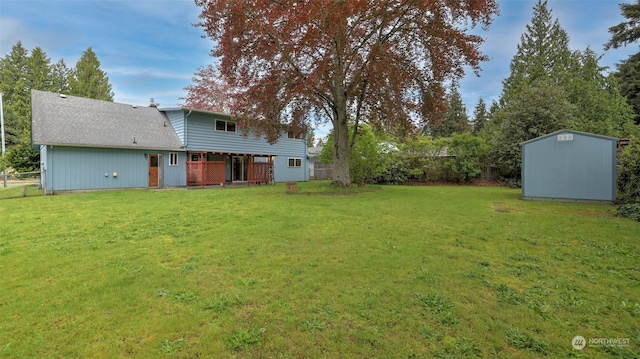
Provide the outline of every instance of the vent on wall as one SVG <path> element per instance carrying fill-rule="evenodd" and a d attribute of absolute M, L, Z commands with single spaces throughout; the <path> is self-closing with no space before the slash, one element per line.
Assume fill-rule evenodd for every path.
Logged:
<path fill-rule="evenodd" d="M 562 135 L 557 135 L 557 141 L 572 141 L 573 139 L 573 134 L 560 134 Z"/>

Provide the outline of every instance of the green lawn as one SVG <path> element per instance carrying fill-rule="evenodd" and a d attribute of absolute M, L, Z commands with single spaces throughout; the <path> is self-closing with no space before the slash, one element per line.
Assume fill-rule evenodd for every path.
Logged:
<path fill-rule="evenodd" d="M 521 201 L 519 190 L 496 187 L 439 186 L 435 187 L 377 187 L 375 191 L 347 195 L 334 191 L 321 195 L 325 182 L 299 183 L 300 195 L 287 194 L 284 184 L 230 189 L 153 191 L 149 190 L 114 191 L 0 200 L 0 357 L 67 358 L 75 357 L 264 358 L 509 358 L 570 357 L 598 358 L 640 357 L 640 223 L 612 216 L 615 206 Z M 629 345 L 572 348 L 571 340 L 578 335 L 589 338 L 629 338 Z"/>
<path fill-rule="evenodd" d="M 43 190 L 38 188 L 36 184 L 24 184 L 22 185 L 18 185 L 6 187 L 0 187 L 0 200 L 5 199 L 24 197 L 28 197 L 39 196 L 43 195 Z"/>

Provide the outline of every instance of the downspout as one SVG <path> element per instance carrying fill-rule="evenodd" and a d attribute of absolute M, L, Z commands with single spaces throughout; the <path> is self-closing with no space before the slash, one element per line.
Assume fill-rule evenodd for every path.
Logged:
<path fill-rule="evenodd" d="M 191 108 L 184 118 L 184 135 L 183 133 L 184 142 L 183 144 L 185 148 L 185 162 L 189 160 L 188 143 L 187 139 L 188 137 L 187 132 L 188 134 L 188 121 L 187 121 L 189 116 L 192 112 Z M 188 166 L 185 166 L 185 185 L 188 190 L 189 184 L 189 170 Z"/>
<path fill-rule="evenodd" d="M 46 174 L 47 174 L 45 165 L 47 162 L 46 163 L 47 146 L 45 145 L 40 145 L 40 170 L 41 174 L 40 179 L 40 185 L 43 191 L 43 195 L 46 196 Z"/>
<path fill-rule="evenodd" d="M 49 168 L 53 168 L 53 159 L 54 155 L 52 149 L 53 151 L 53 146 L 49 146 L 49 150 L 47 152 L 47 156 L 50 162 L 48 166 Z M 53 179 L 53 175 L 52 173 L 49 183 L 50 181 L 50 194 L 53 195 L 53 184 L 54 186 Z"/>

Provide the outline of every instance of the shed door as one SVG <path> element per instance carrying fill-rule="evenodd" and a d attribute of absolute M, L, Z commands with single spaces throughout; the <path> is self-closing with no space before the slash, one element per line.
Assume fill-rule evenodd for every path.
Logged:
<path fill-rule="evenodd" d="M 158 154 L 150 154 L 149 157 L 149 187 L 158 187 L 159 169 L 159 158 Z"/>

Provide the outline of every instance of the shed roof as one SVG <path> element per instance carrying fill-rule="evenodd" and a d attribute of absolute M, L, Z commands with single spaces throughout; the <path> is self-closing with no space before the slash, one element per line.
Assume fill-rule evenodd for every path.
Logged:
<path fill-rule="evenodd" d="M 41 91 L 32 90 L 32 139 L 34 144 L 41 145 L 59 145 L 89 147 L 150 149 L 163 150 L 185 150 L 166 115 L 154 107 L 140 107 L 124 104 Z"/>
<path fill-rule="evenodd" d="M 613 141 L 618 141 L 618 138 L 601 135 L 585 132 L 566 129 L 556 131 L 536 138 L 520 143 L 520 145 L 524 145 L 533 142 L 541 140 L 547 138 L 555 136 L 561 133 L 569 133 L 581 135 Z"/>

